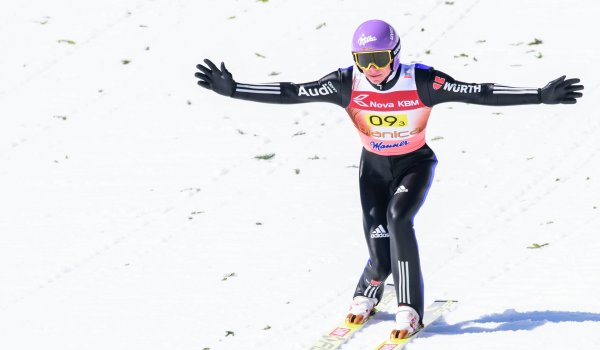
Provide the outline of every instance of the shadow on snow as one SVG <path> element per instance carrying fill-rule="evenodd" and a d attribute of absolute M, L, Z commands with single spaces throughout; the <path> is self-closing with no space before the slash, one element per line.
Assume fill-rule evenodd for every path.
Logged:
<path fill-rule="evenodd" d="M 501 313 L 486 315 L 478 319 L 465 321 L 455 324 L 448 324 L 442 319 L 428 327 L 421 337 L 427 337 L 439 334 L 462 334 L 492 332 L 507 331 L 532 330 L 547 323 L 574 322 L 600 322 L 600 314 L 584 312 L 554 311 L 541 311 L 519 312 L 513 309 L 509 309 Z"/>

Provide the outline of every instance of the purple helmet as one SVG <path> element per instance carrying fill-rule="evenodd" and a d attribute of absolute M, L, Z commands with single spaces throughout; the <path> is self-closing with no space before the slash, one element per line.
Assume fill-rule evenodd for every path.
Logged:
<path fill-rule="evenodd" d="M 395 71 L 400 65 L 399 59 L 400 47 L 400 39 L 394 28 L 389 24 L 384 21 L 375 19 L 373 20 L 369 20 L 361 24 L 356 30 L 353 36 L 352 47 L 352 52 L 374 51 L 383 50 L 392 50 L 393 63 L 392 67 Z"/>

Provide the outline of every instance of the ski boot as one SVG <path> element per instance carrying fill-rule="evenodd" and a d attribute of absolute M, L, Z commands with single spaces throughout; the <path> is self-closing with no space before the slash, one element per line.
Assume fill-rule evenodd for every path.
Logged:
<path fill-rule="evenodd" d="M 346 318 L 346 323 L 351 324 L 361 324 L 365 322 L 367 318 L 374 314 L 374 308 L 377 303 L 377 299 L 361 296 L 356 296 L 354 298 L 348 314 Z"/>
<path fill-rule="evenodd" d="M 400 305 L 396 312 L 396 322 L 393 330 L 390 335 L 390 339 L 393 340 L 408 338 L 417 332 L 422 328 L 422 324 L 419 316 L 415 309 L 407 305 Z"/>

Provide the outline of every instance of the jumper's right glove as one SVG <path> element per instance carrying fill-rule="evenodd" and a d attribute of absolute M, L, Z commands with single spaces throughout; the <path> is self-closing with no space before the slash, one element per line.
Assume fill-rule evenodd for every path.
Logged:
<path fill-rule="evenodd" d="M 195 77 L 199 79 L 198 84 L 199 85 L 205 88 L 210 89 L 222 95 L 231 97 L 235 91 L 236 82 L 233 80 L 232 75 L 226 68 L 224 63 L 222 61 L 220 70 L 216 67 L 214 63 L 208 59 L 203 59 L 207 66 L 199 64 L 195 67 L 201 72 L 195 72 Z"/>
<path fill-rule="evenodd" d="M 545 104 L 574 104 L 578 101 L 575 99 L 582 97 L 582 93 L 575 91 L 584 90 L 584 85 L 573 85 L 580 82 L 580 79 L 575 78 L 566 80 L 564 75 L 548 83 L 545 87 L 540 90 L 541 102 Z"/>

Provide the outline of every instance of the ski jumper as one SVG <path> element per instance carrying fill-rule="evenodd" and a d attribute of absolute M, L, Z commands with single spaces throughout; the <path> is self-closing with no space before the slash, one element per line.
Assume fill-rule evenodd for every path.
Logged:
<path fill-rule="evenodd" d="M 373 85 L 357 67 L 339 69 L 316 81 L 300 84 L 286 82 L 263 84 L 247 84 L 237 83 L 232 97 L 252 101 L 283 104 L 314 102 L 329 102 L 346 109 L 351 121 L 356 128 L 363 146 L 359 170 L 359 183 L 364 233 L 368 248 L 369 258 L 356 287 L 355 294 L 380 299 L 383 293 L 383 282 L 392 273 L 398 302 L 413 307 L 422 319 L 424 304 L 423 281 L 421 271 L 417 241 L 413 224 L 415 216 L 425 199 L 432 182 L 437 161 L 435 154 L 426 143 L 425 135 L 427 123 L 432 107 L 443 102 L 461 102 L 493 106 L 532 104 L 541 104 L 539 89 L 511 87 L 491 83 L 477 84 L 461 82 L 442 72 L 421 64 L 403 65 L 394 70 L 383 84 Z"/>

